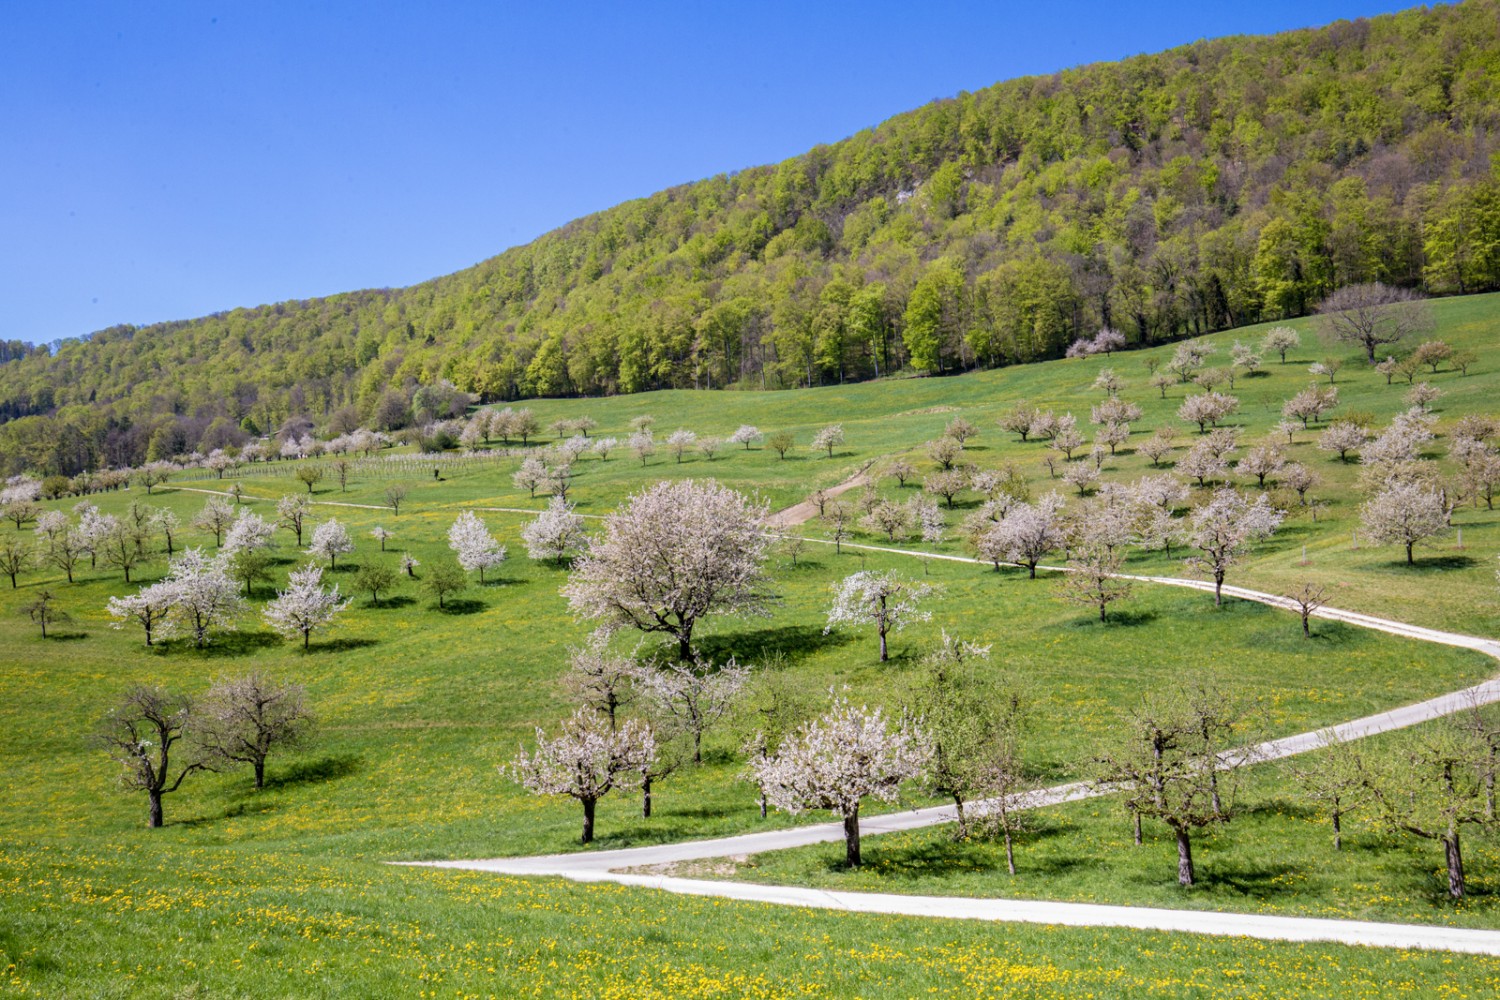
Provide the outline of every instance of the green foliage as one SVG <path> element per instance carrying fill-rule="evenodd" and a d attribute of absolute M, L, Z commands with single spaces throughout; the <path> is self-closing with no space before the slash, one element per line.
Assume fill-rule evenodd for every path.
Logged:
<path fill-rule="evenodd" d="M 1331 287 L 1370 280 L 1461 293 L 1500 287 L 1500 178 L 1481 167 L 1500 119 L 1500 3 L 1477 0 L 1282 35 L 1197 42 L 1164 53 L 1010 81 L 928 105 L 798 158 L 674 188 L 589 216 L 462 272 L 402 290 L 372 290 L 217 314 L 194 321 L 108 329 L 49 350 L 0 349 L 0 470 L 67 473 L 222 446 L 304 416 L 323 426 L 348 406 L 365 422 L 389 430 L 445 411 L 442 379 L 489 402 L 529 396 L 601 395 L 663 388 L 786 387 L 868 378 L 908 367 L 930 372 L 1058 357 L 1070 341 L 1109 324 L 1139 344 L 1306 312 Z"/>

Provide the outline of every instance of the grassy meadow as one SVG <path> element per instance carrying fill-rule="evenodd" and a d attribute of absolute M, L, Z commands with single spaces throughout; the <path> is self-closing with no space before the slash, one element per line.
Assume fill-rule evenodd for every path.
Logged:
<path fill-rule="evenodd" d="M 526 514 L 481 511 L 511 558 L 440 611 L 419 580 L 447 552 L 444 534 L 459 509 L 545 506 L 511 484 L 516 456 L 432 472 L 397 466 L 410 492 L 398 515 L 381 506 L 390 479 L 365 462 L 344 491 L 329 477 L 317 486 L 315 516 L 343 520 L 359 547 L 326 576 L 351 593 L 358 565 L 410 552 L 422 565 L 377 606 L 365 595 L 307 652 L 278 638 L 253 613 L 203 651 L 175 641 L 148 650 L 137 631 L 109 628 L 106 598 L 135 591 L 110 567 L 29 571 L 0 594 L 0 760 L 8 779 L 0 819 L 0 992 L 38 996 L 901 996 L 1010 990 L 1014 996 L 1180 997 L 1478 995 L 1500 989 L 1500 962 L 1445 955 L 806 912 L 561 882 L 394 868 L 385 861 L 577 850 L 577 804 L 527 795 L 499 771 L 538 725 L 550 728 L 571 709 L 558 680 L 587 632 L 558 592 L 567 568 L 528 560 L 518 534 Z M 1028 757 L 1049 780 L 1076 777 L 1092 748 L 1147 688 L 1202 679 L 1225 687 L 1253 708 L 1256 735 L 1277 736 L 1349 719 L 1477 682 L 1495 672 L 1489 658 L 1325 622 L 1305 641 L 1294 615 L 1181 589 L 1139 586 L 1109 624 L 1057 599 L 1056 581 L 1018 571 L 811 545 L 796 559 L 778 550 L 771 568 L 781 603 L 770 619 L 712 619 L 697 638 L 707 652 L 791 673 L 808 692 L 849 685 L 857 701 L 890 703 L 941 629 L 993 648 L 983 672 L 1023 682 L 1037 708 Z M 1367 829 L 1332 867 L 1323 827 L 1268 774 L 1250 782 L 1247 816 L 1204 842 L 1202 890 L 1178 891 L 1164 840 L 1131 852 L 1128 825 L 1108 800 L 1046 810 L 1020 848 L 1021 875 L 1012 883 L 989 844 L 955 844 L 943 828 L 868 840 L 872 865 L 853 875 L 827 863 L 832 847 L 757 858 L 749 877 L 895 891 L 995 894 L 1495 925 L 1500 840 L 1468 839 L 1473 900 L 1456 910 L 1436 897 L 1440 855 Z M 676 461 L 664 450 L 643 466 L 627 450 L 579 460 L 573 495 L 581 514 L 605 515 L 632 491 L 666 476 L 714 477 L 780 507 L 902 456 L 929 471 L 922 446 L 957 415 L 982 428 L 965 457 L 983 468 L 1014 464 L 1040 493 L 1052 487 L 1039 445 L 999 431 L 994 419 L 1021 399 L 1086 419 L 1098 370 L 1113 366 L 1145 413 L 1134 437 L 1176 420 L 1182 386 L 1158 399 L 1141 361 L 1158 350 L 989 372 L 774 393 L 669 393 L 528 403 L 542 421 L 589 415 L 602 435 L 626 438 L 631 417 L 653 414 L 659 439 L 679 426 L 725 437 L 742 423 L 797 432 L 799 447 L 783 461 L 762 445 Z M 1484 635 L 1495 633 L 1497 516 L 1480 506 L 1455 513 L 1463 532 L 1422 549 L 1413 568 L 1395 547 L 1356 546 L 1358 468 L 1315 449 L 1316 426 L 1288 450 L 1323 476 L 1317 524 L 1297 507 L 1281 532 L 1230 573 L 1229 582 L 1277 590 L 1311 579 L 1328 585 L 1336 605 Z M 166 800 L 166 828 L 145 830 L 145 799 L 116 791 L 115 768 L 88 736 L 124 686 L 143 681 L 201 694 L 215 678 L 258 668 L 306 686 L 320 729 L 308 747 L 270 762 L 267 789 L 254 791 L 245 772 L 194 776 Z M 762 821 L 737 759 L 733 726 L 709 735 L 705 763 L 662 782 L 650 821 L 633 795 L 613 793 L 599 805 L 598 848 L 741 832 L 795 821 L 778 813 Z M 1308 364 L 1331 353 L 1345 359 L 1334 418 L 1357 412 L 1386 422 L 1406 390 L 1318 342 L 1304 321 L 1302 349 L 1235 387 L 1247 446 L 1280 420 L 1280 402 L 1309 383 Z M 893 636 L 893 662 L 878 665 L 873 633 L 823 630 L 831 585 L 854 570 L 892 567 L 940 586 L 931 621 Z M 1500 413 L 1499 295 L 1439 301 L 1439 337 L 1481 355 L 1469 375 L 1438 372 L 1442 426 L 1467 413 Z M 185 524 L 224 481 L 183 477 L 143 498 L 139 489 L 90 498 L 116 513 L 134 498 L 176 510 Z M 279 463 L 238 472 L 246 501 L 268 518 L 277 496 L 306 489 Z M 19 611 L 45 586 L 72 617 L 45 641 Z M 1151 468 L 1128 444 L 1104 469 L 1105 479 L 1132 480 Z M 813 430 L 840 421 L 848 440 L 831 458 L 807 452 Z M 1131 571 L 1185 575 L 1180 558 L 1131 554 Z M 275 584 L 304 558 L 282 529 Z M 1233 340 L 1259 340 L 1260 327 L 1213 336 L 1222 363 Z M 133 575 L 138 584 L 166 571 L 160 557 Z M 213 537 L 187 530 L 177 544 L 213 546 Z M 966 555 L 954 541 L 905 547 Z M 951 528 L 977 503 L 970 496 L 949 513 Z M 382 554 L 371 528 L 395 532 Z"/>

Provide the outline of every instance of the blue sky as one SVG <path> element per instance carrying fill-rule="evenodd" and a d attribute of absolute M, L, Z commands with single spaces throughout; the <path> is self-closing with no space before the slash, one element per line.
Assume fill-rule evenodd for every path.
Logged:
<path fill-rule="evenodd" d="M 46 341 L 126 322 L 139 324 L 366 287 L 406 285 L 465 267 L 586 213 L 681 182 L 785 158 L 934 99 L 1018 76 L 1167 48 L 1203 37 L 1268 32 L 1400 9 L 1401 4 L 1268 0 L 1252 5 L 1186 2 L 719 4 L 380 3 L 63 3 L 11 0 L 0 26 L 0 338 Z"/>

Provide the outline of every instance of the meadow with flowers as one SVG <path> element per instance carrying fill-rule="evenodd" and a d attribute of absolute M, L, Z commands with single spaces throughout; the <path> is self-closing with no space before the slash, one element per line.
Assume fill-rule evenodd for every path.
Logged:
<path fill-rule="evenodd" d="M 528 794 L 502 769 L 574 707 L 560 677 L 589 632 L 564 599 L 568 559 L 528 559 L 523 533 L 549 501 L 512 481 L 528 454 L 558 441 L 546 432 L 523 447 L 428 468 L 417 455 L 357 463 L 347 482 L 298 480 L 299 461 L 177 472 L 161 485 L 93 494 L 86 501 L 121 517 L 133 501 L 174 512 L 185 526 L 174 546 L 215 552 L 215 536 L 190 524 L 207 503 L 237 483 L 241 506 L 273 520 L 278 499 L 296 492 L 311 497 L 306 543 L 278 527 L 266 579 L 252 585 L 247 611 L 200 648 L 182 637 L 147 646 L 136 628 L 113 629 L 106 603 L 163 577 L 169 561 L 156 551 L 131 572 L 84 558 L 69 581 L 55 565 L 29 566 L 0 599 L 0 984 L 16 996 L 905 996 L 989 993 L 1042 997 L 1486 996 L 1500 990 L 1500 961 L 1444 954 L 814 912 L 673 896 L 615 886 L 395 867 L 386 862 L 577 851 L 577 804 Z M 917 662 L 946 633 L 992 650 L 971 668 L 997 685 L 1021 685 L 1033 707 L 1024 752 L 1038 782 L 1075 779 L 1145 691 L 1200 680 L 1234 693 L 1255 739 L 1302 732 L 1461 688 L 1495 674 L 1492 658 L 1324 621 L 1305 639 L 1295 614 L 1189 590 L 1139 584 L 1102 625 L 1089 610 L 1060 601 L 1056 575 L 891 552 L 972 556 L 960 527 L 980 499 L 959 491 L 934 541 L 855 526 L 838 551 L 820 518 L 788 527 L 768 563 L 777 602 L 767 618 L 712 617 L 694 637 L 704 654 L 782 675 L 816 699 L 845 688 L 853 700 L 897 707 Z M 1442 898 L 1433 849 L 1354 817 L 1345 851 L 1331 854 L 1326 820 L 1273 764 L 1250 770 L 1234 822 L 1203 839 L 1201 885 L 1178 888 L 1162 830 L 1133 849 L 1129 821 L 1109 797 L 1038 811 L 1020 837 L 1015 878 L 987 840 L 956 841 L 947 827 L 868 839 L 861 869 L 842 867 L 837 844 L 751 858 L 733 877 L 854 889 L 1031 897 L 1499 927 L 1500 839 L 1487 829 L 1465 834 L 1472 893 L 1461 905 Z M 1039 446 L 996 425 L 1019 402 L 1087 415 L 1106 367 L 1144 415 L 1099 476 L 1121 482 L 1161 471 L 1131 445 L 1176 416 L 1188 386 L 1150 387 L 1143 361 L 1173 354 L 1165 347 L 964 375 L 768 394 L 675 392 L 529 403 L 541 424 L 586 414 L 593 436 L 628 437 L 630 418 L 650 413 L 662 438 L 677 427 L 728 438 L 742 425 L 792 433 L 798 444 L 782 458 L 761 439 L 682 454 L 580 456 L 568 496 L 589 532 L 630 495 L 661 479 L 712 478 L 782 509 L 864 472 L 876 497 L 905 502 L 937 468 L 926 447 L 960 416 L 979 429 L 961 451 L 979 469 L 1014 468 L 1033 494 L 1079 492 L 1048 472 Z M 1311 580 L 1328 588 L 1330 604 L 1436 627 L 1493 634 L 1500 532 L 1486 502 L 1469 498 L 1409 566 L 1399 548 L 1360 540 L 1360 466 L 1317 449 L 1318 422 L 1286 447 L 1320 476 L 1309 506 L 1270 482 L 1286 523 L 1231 570 L 1228 582 L 1278 592 Z M 147 831 L 143 798 L 117 788 L 117 768 L 90 737 L 125 686 L 152 683 L 200 696 L 216 679 L 253 670 L 304 686 L 317 724 L 312 739 L 268 762 L 266 787 L 256 790 L 243 770 L 194 774 L 165 799 L 166 826 Z M 648 820 L 633 788 L 614 791 L 599 804 L 597 848 L 736 833 L 828 818 L 760 811 L 743 769 L 744 722 L 730 717 L 705 736 L 703 760 L 662 780 Z M 1434 463 L 1449 468 L 1445 440 L 1460 417 L 1498 413 L 1500 296 L 1438 302 L 1438 336 L 1480 356 L 1468 372 L 1436 371 Z M 853 572 L 893 570 L 932 587 L 931 618 L 891 635 L 888 663 L 868 630 L 826 627 L 836 586 Z M 1247 445 L 1276 432 L 1283 402 L 1316 378 L 1307 369 L 1332 351 L 1302 322 L 1303 347 L 1238 381 L 1236 425 Z M 258 614 L 300 567 L 315 561 L 349 604 L 327 628 L 289 641 Z M 449 530 L 465 514 L 507 551 L 439 605 L 424 581 L 450 553 Z M 1341 414 L 1379 426 L 1404 410 L 1405 387 L 1353 362 L 1334 374 Z M 1185 576 L 1180 551 L 1130 552 L 1125 571 Z M 304 554 L 318 524 L 343 526 L 353 547 L 332 559 Z M 377 599 L 359 589 L 360 568 L 378 561 L 395 569 L 395 583 Z M 26 609 L 45 588 L 63 613 L 44 639 Z M 1264 328 L 1206 337 L 1223 355 Z M 837 423 L 845 440 L 813 452 L 813 435 Z M 907 485 L 881 474 L 901 460 L 920 470 Z M 890 809 L 940 801 L 911 786 Z M 70 513 L 79 497 L 42 500 L 41 508 Z M 385 499 L 393 480 L 408 488 L 397 512 Z M 1197 433 L 1180 427 L 1180 457 Z M 0 528 L 32 538 L 33 523 Z"/>

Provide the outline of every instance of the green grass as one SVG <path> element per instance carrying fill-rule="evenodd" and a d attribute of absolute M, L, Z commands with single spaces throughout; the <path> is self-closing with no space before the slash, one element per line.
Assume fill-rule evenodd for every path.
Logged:
<path fill-rule="evenodd" d="M 1164 825 L 1145 822 L 1142 847 L 1133 846 L 1131 823 L 1114 796 L 1041 809 L 1027 817 L 1028 829 L 1016 837 L 1017 876 L 1008 875 L 1002 840 L 956 839 L 953 825 L 865 838 L 863 868 L 851 871 L 844 863 L 841 843 L 756 855 L 734 873 L 737 878 L 780 884 L 801 884 L 857 891 L 1074 901 L 1491 928 L 1500 927 L 1500 835 L 1466 826 L 1463 843 L 1469 895 L 1459 904 L 1448 899 L 1441 847 L 1430 841 L 1387 831 L 1372 808 L 1344 818 L 1344 849 L 1335 852 L 1327 814 L 1303 797 L 1284 764 L 1266 764 L 1248 771 L 1231 822 L 1194 837 L 1195 886 L 1178 886 L 1176 843 Z"/>
<path fill-rule="evenodd" d="M 409 580 L 379 608 L 360 595 L 342 625 L 303 654 L 251 618 L 204 652 L 173 644 L 155 651 L 107 624 L 105 598 L 133 590 L 101 566 L 68 585 L 55 570 L 33 571 L 0 596 L 0 757 L 9 793 L 0 808 L 0 941 L 12 991 L 52 996 L 109 996 L 203 985 L 199 995 L 382 995 L 423 985 L 431 995 L 813 994 L 879 996 L 974 992 L 1004 981 L 1024 995 L 1215 996 L 1374 994 L 1400 986 L 1431 995 L 1458 964 L 1475 984 L 1495 981 L 1500 964 L 1450 956 L 1270 945 L 1120 932 L 1011 928 L 790 911 L 549 882 L 388 868 L 383 861 L 576 850 L 577 806 L 526 795 L 497 772 L 538 724 L 550 726 L 569 709 L 559 685 L 568 647 L 586 636 L 558 592 L 566 571 L 526 560 L 517 534 L 524 515 L 484 515 L 512 553 L 497 577 L 442 614 Z M 701 632 L 706 648 L 755 661 L 776 650 L 810 692 L 847 683 L 859 699 L 887 703 L 941 628 L 995 648 L 987 672 L 1020 676 L 1037 699 L 1032 761 L 1048 778 L 1065 779 L 1144 689 L 1199 677 L 1219 680 L 1253 703 L 1265 736 L 1301 731 L 1451 690 L 1494 673 L 1486 657 L 1325 623 L 1304 641 L 1292 615 L 1237 601 L 1217 611 L 1203 593 L 1141 586 L 1109 626 L 1055 599 L 1054 582 L 976 566 L 811 547 L 797 567 L 778 555 L 773 570 L 783 603 L 770 620 L 716 620 Z M 841 419 L 851 442 L 834 459 L 727 448 L 714 462 L 585 458 L 575 491 L 582 512 L 599 515 L 659 476 L 711 475 L 782 506 L 932 438 L 958 412 L 985 429 L 969 456 L 985 467 L 1013 461 L 1045 489 L 1039 446 L 1003 440 L 992 419 L 1020 397 L 1086 415 L 1099 359 L 940 379 L 918 379 L 784 393 L 679 394 L 533 404 L 543 421 L 587 413 L 617 437 L 636 413 L 655 413 L 658 428 L 726 434 L 741 422 L 800 432 Z M 114 791 L 112 764 L 86 740 L 93 723 L 125 685 L 144 680 L 202 692 L 214 677 L 257 667 L 305 684 L 322 723 L 318 742 L 270 765 L 270 787 L 256 794 L 243 774 L 194 778 L 167 801 L 167 829 L 146 832 L 143 800 Z M 1326 521 L 1295 520 L 1229 580 L 1271 588 L 1308 577 L 1332 583 L 1337 604 L 1435 625 L 1490 632 L 1498 535 L 1487 511 L 1460 511 L 1466 549 L 1445 542 L 1409 571 L 1393 549 L 1349 549 L 1355 467 L 1328 460 L 1302 435 L 1294 452 L 1328 477 Z M 657 791 L 658 815 L 642 822 L 633 795 L 612 795 L 600 808 L 601 848 L 737 832 L 795 822 L 780 814 L 761 822 L 725 731 L 709 737 L 706 765 L 669 778 Z M 350 588 L 357 564 L 410 551 L 428 567 L 446 552 L 442 535 L 461 506 L 543 506 L 510 486 L 512 458 L 436 481 L 417 475 L 403 512 L 318 507 L 348 523 L 360 547 L 331 577 Z M 1156 864 L 1110 871 L 1106 839 L 1127 833 L 1102 802 L 1066 809 L 1021 857 L 1063 872 L 1022 876 L 1038 895 L 1155 901 Z M 821 632 L 831 583 L 853 570 L 895 566 L 942 585 L 931 622 L 895 637 L 893 663 L 876 665 L 873 635 Z M 988 847 L 949 847 L 941 830 L 914 835 L 888 855 L 937 858 L 907 882 L 959 892 Z M 1322 349 L 1305 348 L 1295 362 L 1241 386 L 1248 438 L 1259 436 Z M 1358 877 L 1420 919 L 1423 859 L 1382 845 Z M 1204 872 L 1232 871 L 1277 835 L 1279 817 L 1256 812 L 1203 850 Z M 1500 296 L 1440 302 L 1442 334 L 1461 346 L 1484 346 Z M 1484 410 L 1500 383 L 1487 355 L 1468 378 L 1442 373 L 1444 419 Z M 1346 408 L 1390 415 L 1402 392 L 1354 369 L 1340 380 Z M 43 585 L 74 618 L 46 642 L 17 611 Z M 276 496 L 302 488 L 278 466 L 249 470 L 241 481 L 262 513 Z M 1109 361 L 1129 378 L 1148 431 L 1178 404 L 1150 400 L 1138 354 Z M 1285 818 L 1291 870 L 1315 869 L 1320 833 L 1307 819 Z M 192 480 L 147 498 L 190 518 L 218 483 Z M 325 481 L 316 500 L 380 504 L 385 480 L 360 476 L 343 492 Z M 1332 900 L 1335 882 L 1307 880 L 1297 896 L 1311 913 Z M 1132 570 L 1182 573 L 1180 560 L 1132 556 Z M 788 879 L 846 878 L 789 858 Z M 1133 479 L 1146 463 L 1125 454 L 1106 475 Z M 367 532 L 378 523 L 397 532 L 383 556 Z M 1475 881 L 1490 879 L 1487 846 L 1472 856 Z M 278 582 L 298 558 L 284 531 Z M 1229 891 L 1194 896 L 1205 906 L 1236 906 Z M 130 493 L 93 498 L 105 509 L 122 509 Z M 160 558 L 137 575 L 152 580 L 165 569 Z"/>

